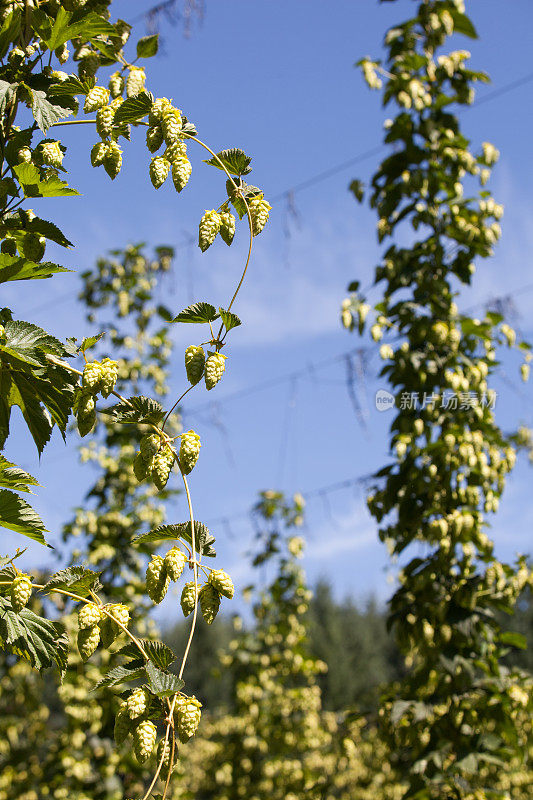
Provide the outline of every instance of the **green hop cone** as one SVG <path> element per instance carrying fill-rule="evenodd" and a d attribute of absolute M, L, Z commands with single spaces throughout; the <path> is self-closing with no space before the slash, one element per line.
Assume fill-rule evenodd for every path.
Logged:
<path fill-rule="evenodd" d="M 104 358 L 101 364 L 102 377 L 101 380 L 101 392 L 103 397 L 106 398 L 110 395 L 114 388 L 118 375 L 118 363 L 108 358 Z"/>
<path fill-rule="evenodd" d="M 160 122 L 165 143 L 170 146 L 178 141 L 179 139 L 182 128 L 182 119 L 180 110 L 169 105 L 163 110 Z"/>
<path fill-rule="evenodd" d="M 202 704 L 193 696 L 189 697 L 179 697 L 176 703 L 174 712 L 176 729 L 181 742 L 184 743 L 194 735 L 198 727 L 200 721 Z"/>
<path fill-rule="evenodd" d="M 151 126 L 147 129 L 146 138 L 146 144 L 148 149 L 151 153 L 155 153 L 161 146 L 163 142 L 163 135 L 161 127 L 158 123 L 157 125 Z"/>
<path fill-rule="evenodd" d="M 205 358 L 205 352 L 201 346 L 190 345 L 185 352 L 185 365 L 187 377 L 189 381 L 192 385 L 196 385 L 200 380 L 204 372 Z"/>
<path fill-rule="evenodd" d="M 84 113 L 91 113 L 100 109 L 101 109 L 108 104 L 110 93 L 107 88 L 100 86 L 94 86 L 88 93 L 85 100 L 83 109 Z"/>
<path fill-rule="evenodd" d="M 17 159 L 18 163 L 31 163 L 32 159 L 32 150 L 28 147 L 23 147 L 18 150 L 17 155 Z"/>
<path fill-rule="evenodd" d="M 56 168 L 61 167 L 64 156 L 63 152 L 58 141 L 44 143 L 40 149 L 40 154 L 43 165 Z"/>
<path fill-rule="evenodd" d="M 170 580 L 163 557 L 157 555 L 153 555 L 148 565 L 146 572 L 146 589 L 149 597 L 154 603 L 159 604 L 165 597 L 169 584 Z"/>
<path fill-rule="evenodd" d="M 170 162 L 161 156 L 157 156 L 151 160 L 149 170 L 150 179 L 154 188 L 158 189 L 165 181 L 168 176 L 171 167 Z"/>
<path fill-rule="evenodd" d="M 178 159 L 182 158 L 187 156 L 187 147 L 185 139 L 179 139 L 170 145 L 165 149 L 164 156 L 166 159 L 172 163 Z"/>
<path fill-rule="evenodd" d="M 124 89 L 125 83 L 123 76 L 117 71 L 111 75 L 108 84 L 110 93 L 112 98 L 116 98 L 122 95 Z"/>
<path fill-rule="evenodd" d="M 159 435 L 155 433 L 147 434 L 141 439 L 140 446 L 140 454 L 147 463 L 156 455 L 160 448 L 161 443 L 161 439 Z"/>
<path fill-rule="evenodd" d="M 11 238 L 7 238 L 2 241 L 0 248 L 0 252 L 7 255 L 16 256 L 17 252 L 17 248 L 15 239 Z"/>
<path fill-rule="evenodd" d="M 221 599 L 220 595 L 211 583 L 207 583 L 199 590 L 199 600 L 202 614 L 206 623 L 211 624 L 214 620 L 219 610 Z"/>
<path fill-rule="evenodd" d="M 132 726 L 130 718 L 127 712 L 127 706 L 126 701 L 123 701 L 115 718 L 114 731 L 114 738 L 117 745 L 121 744 L 126 740 L 132 729 Z"/>
<path fill-rule="evenodd" d="M 154 458 L 151 472 L 151 476 L 154 484 L 160 491 L 164 489 L 168 480 L 173 462 L 174 462 L 174 456 L 171 449 L 167 446 L 159 451 Z"/>
<path fill-rule="evenodd" d="M 98 142 L 92 147 L 90 156 L 91 164 L 94 167 L 101 166 L 104 162 L 108 152 L 108 143 L 104 142 Z"/>
<path fill-rule="evenodd" d="M 98 646 L 100 639 L 100 629 L 98 625 L 95 625 L 88 628 L 84 628 L 79 630 L 77 638 L 77 644 L 80 655 L 83 661 L 87 661 L 90 656 L 94 653 Z"/>
<path fill-rule="evenodd" d="M 30 261 L 39 262 L 41 261 L 44 255 L 46 247 L 46 238 L 36 233 L 26 233 L 22 240 L 21 245 L 22 255 Z"/>
<path fill-rule="evenodd" d="M 109 175 L 113 181 L 119 173 L 122 165 L 122 151 L 117 142 L 111 141 L 113 142 L 109 142 L 107 152 L 103 161 L 104 167 L 108 175 Z"/>
<path fill-rule="evenodd" d="M 77 425 L 78 431 L 81 437 L 85 436 L 92 431 L 96 423 L 96 412 L 94 408 L 92 412 L 85 416 L 77 415 Z"/>
<path fill-rule="evenodd" d="M 137 759 L 140 763 L 144 763 L 149 758 L 153 751 L 155 746 L 157 735 L 156 725 L 148 719 L 140 722 L 133 732 L 133 743 L 135 755 Z"/>
<path fill-rule="evenodd" d="M 102 619 L 99 626 L 102 645 L 105 649 L 113 642 L 123 630 L 118 626 L 114 620 L 121 623 L 121 625 L 127 628 L 129 623 L 129 610 L 124 604 L 109 604 L 104 607 L 107 612 L 111 615 L 112 619 L 106 614 L 102 614 Z"/>
<path fill-rule="evenodd" d="M 126 82 L 126 94 L 128 98 L 138 95 L 144 88 L 146 77 L 144 69 L 136 67 L 131 67 Z"/>
<path fill-rule="evenodd" d="M 83 388 L 94 394 L 100 389 L 102 378 L 102 367 L 99 361 L 93 361 L 85 364 L 85 365 L 82 375 L 82 384 Z"/>
<path fill-rule="evenodd" d="M 179 453 L 179 459 L 182 471 L 186 476 L 190 473 L 194 467 L 198 459 L 201 445 L 200 436 L 190 429 L 189 431 L 181 435 L 181 441 Z"/>
<path fill-rule="evenodd" d="M 95 626 L 102 620 L 102 614 L 99 607 L 94 603 L 89 602 L 82 606 L 80 608 L 78 612 L 78 625 L 80 630 L 83 629 Z"/>
<path fill-rule="evenodd" d="M 260 195 L 249 200 L 248 203 L 252 220 L 252 227 L 253 235 L 256 236 L 263 230 L 269 217 L 269 210 L 272 208 L 266 200 Z"/>
<path fill-rule="evenodd" d="M 234 215 L 229 212 L 223 212 L 219 215 L 221 220 L 220 233 L 221 237 L 225 243 L 229 246 L 232 242 L 235 234 L 236 222 Z"/>
<path fill-rule="evenodd" d="M 225 364 L 226 356 L 215 352 L 210 352 L 205 363 L 205 382 L 207 390 L 211 390 L 220 380 L 225 369 Z"/>
<path fill-rule="evenodd" d="M 156 126 L 161 122 L 163 114 L 167 109 L 171 107 L 171 102 L 167 98 L 164 97 L 155 99 L 150 109 L 149 116 L 149 126 Z"/>
<path fill-rule="evenodd" d="M 133 461 L 133 468 L 134 474 L 139 483 L 146 479 L 148 475 L 149 471 L 149 465 L 145 460 L 140 452 L 136 454 L 136 455 Z"/>
<path fill-rule="evenodd" d="M 103 140 L 109 138 L 113 130 L 114 116 L 115 112 L 112 107 L 107 105 L 99 109 L 96 115 L 96 128 L 97 132 Z"/>
<path fill-rule="evenodd" d="M 186 185 L 192 173 L 192 165 L 186 156 L 184 157 L 179 157 L 172 161 L 172 179 L 175 187 L 178 192 L 181 192 Z"/>
<path fill-rule="evenodd" d="M 214 210 L 206 210 L 199 224 L 199 246 L 202 252 L 208 249 L 214 241 L 220 229 L 221 221 L 220 215 Z"/>
<path fill-rule="evenodd" d="M 194 609 L 196 602 L 196 593 L 194 581 L 190 581 L 185 584 L 182 591 L 180 602 L 184 616 L 187 617 Z"/>
<path fill-rule="evenodd" d="M 180 577 L 187 562 L 187 557 L 181 550 L 179 547 L 173 547 L 166 555 L 164 559 L 164 567 L 170 580 L 175 581 L 179 580 Z"/>
<path fill-rule="evenodd" d="M 19 612 L 26 606 L 31 596 L 32 588 L 31 578 L 25 574 L 20 574 L 15 577 L 11 584 L 10 593 L 11 604 L 14 611 Z"/>
<path fill-rule="evenodd" d="M 161 739 L 158 745 L 157 752 L 157 764 L 162 763 L 163 767 L 168 769 L 170 765 L 171 747 L 170 743 L 168 739 Z"/>
<path fill-rule="evenodd" d="M 208 581 L 220 594 L 229 599 L 232 599 L 234 595 L 234 585 L 230 576 L 222 569 L 215 569 L 217 570 L 212 570 L 209 576 Z"/>
<path fill-rule="evenodd" d="M 129 696 L 126 701 L 126 709 L 130 719 L 132 720 L 144 715 L 149 705 L 150 697 L 148 693 L 142 688 L 136 688 Z"/>

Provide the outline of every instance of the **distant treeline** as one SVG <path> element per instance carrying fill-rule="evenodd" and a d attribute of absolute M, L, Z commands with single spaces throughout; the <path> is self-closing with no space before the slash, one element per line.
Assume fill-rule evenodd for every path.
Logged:
<path fill-rule="evenodd" d="M 386 611 L 371 598 L 362 606 L 349 599 L 339 602 L 334 599 L 331 586 L 322 580 L 315 588 L 307 620 L 310 654 L 323 660 L 328 666 L 328 672 L 320 678 L 324 707 L 333 710 L 346 709 L 350 704 L 369 711 L 376 707 L 380 684 L 402 677 L 403 660 L 386 625 Z M 231 709 L 231 691 L 233 676 L 227 668 L 213 670 L 214 657 L 218 651 L 226 649 L 234 636 L 233 624 L 229 618 L 219 617 L 211 627 L 200 621 L 187 668 L 187 691 L 194 694 L 212 709 L 223 706 Z M 510 627 L 526 636 L 530 645 L 526 651 L 513 649 L 508 656 L 509 663 L 533 670 L 533 605 L 530 592 L 525 592 Z M 190 624 L 184 622 L 167 631 L 164 639 L 177 652 L 182 653 Z"/>

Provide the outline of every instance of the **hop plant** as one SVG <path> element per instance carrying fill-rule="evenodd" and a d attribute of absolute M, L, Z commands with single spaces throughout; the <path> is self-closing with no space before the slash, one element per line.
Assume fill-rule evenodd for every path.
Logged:
<path fill-rule="evenodd" d="M 94 167 L 101 166 L 104 162 L 108 152 L 108 143 L 104 142 L 98 142 L 92 147 L 90 156 L 91 164 Z"/>
<path fill-rule="evenodd" d="M 83 414 L 78 411 L 77 418 L 77 426 L 79 434 L 83 437 L 89 433 L 92 430 L 96 423 L 96 411 L 94 406 L 92 412 L 88 412 L 87 414 Z M 93 402 L 94 404 L 94 398 L 92 398 Z"/>
<path fill-rule="evenodd" d="M 170 447 L 166 446 L 159 451 L 154 458 L 151 474 L 153 482 L 160 491 L 164 489 L 168 480 L 173 462 L 174 462 L 174 456 Z"/>
<path fill-rule="evenodd" d="M 131 67 L 126 82 L 126 94 L 128 98 L 135 96 L 141 92 L 144 88 L 146 77 L 144 69 L 137 67 Z"/>
<path fill-rule="evenodd" d="M 221 595 L 227 597 L 228 599 L 232 599 L 234 595 L 234 585 L 230 576 L 222 569 L 215 569 L 217 570 L 212 570 L 209 576 L 208 581 Z"/>
<path fill-rule="evenodd" d="M 170 580 L 163 557 L 159 555 L 153 555 L 148 565 L 146 572 L 146 588 L 148 595 L 153 602 L 157 604 L 161 603 L 165 596 L 169 585 Z"/>
<path fill-rule="evenodd" d="M 146 142 L 148 150 L 152 153 L 155 153 L 161 146 L 163 142 L 163 133 L 160 125 L 159 124 L 152 126 L 147 129 L 146 138 Z"/>
<path fill-rule="evenodd" d="M 183 588 L 180 601 L 181 606 L 184 616 L 187 617 L 194 610 L 196 603 L 196 589 L 194 581 L 187 582 Z"/>
<path fill-rule="evenodd" d="M 83 661 L 87 661 L 88 659 L 96 650 L 100 641 L 100 629 L 98 625 L 94 625 L 90 627 L 80 629 L 78 633 L 77 640 L 78 650 Z"/>
<path fill-rule="evenodd" d="M 175 717 L 176 730 L 181 742 L 184 743 L 194 735 L 198 727 L 200 721 L 202 704 L 193 696 L 189 697 L 181 697 L 177 700 L 174 713 Z"/>
<path fill-rule="evenodd" d="M 42 163 L 47 166 L 51 166 L 55 168 L 61 167 L 64 156 L 63 152 L 58 141 L 43 143 L 40 154 L 41 155 Z"/>
<path fill-rule="evenodd" d="M 114 72 L 110 77 L 108 85 L 110 92 L 112 98 L 116 98 L 122 95 L 124 88 L 125 84 L 124 77 L 118 72 Z"/>
<path fill-rule="evenodd" d="M 194 385 L 198 383 L 203 375 L 205 362 L 205 352 L 201 346 L 190 345 L 185 351 L 185 365 L 187 377 L 190 383 Z"/>
<path fill-rule="evenodd" d="M 148 693 L 142 688 L 136 688 L 129 696 L 126 701 L 126 709 L 130 719 L 132 720 L 144 715 L 148 708 L 150 698 Z"/>
<path fill-rule="evenodd" d="M 166 555 L 164 559 L 164 568 L 170 580 L 177 581 L 180 577 L 187 562 L 187 556 L 177 547 L 173 547 Z"/>
<path fill-rule="evenodd" d="M 235 234 L 236 222 L 234 215 L 229 212 L 223 212 L 219 214 L 221 222 L 220 231 L 221 239 L 229 246 L 232 242 Z"/>
<path fill-rule="evenodd" d="M 186 156 L 182 156 L 172 160 L 172 179 L 175 187 L 178 192 L 181 192 L 188 182 L 192 172 L 192 165 Z"/>
<path fill-rule="evenodd" d="M 256 236 L 264 229 L 269 217 L 269 210 L 272 208 L 266 200 L 265 201 L 262 195 L 252 198 L 248 203 L 251 217 L 252 219 L 252 231 L 254 236 Z"/>
<path fill-rule="evenodd" d="M 88 390 L 92 393 L 96 393 L 100 388 L 103 375 L 102 374 L 102 367 L 99 361 L 87 362 L 82 373 L 82 384 L 83 388 Z"/>
<path fill-rule="evenodd" d="M 214 241 L 221 227 L 221 218 L 215 209 L 211 210 L 206 210 L 199 224 L 199 246 L 202 252 L 208 249 Z"/>
<path fill-rule="evenodd" d="M 46 247 L 46 238 L 36 233 L 27 233 L 23 238 L 20 246 L 23 254 L 29 261 L 40 262 L 44 255 Z"/>
<path fill-rule="evenodd" d="M 153 751 L 155 746 L 157 734 L 156 726 L 149 720 L 144 720 L 133 730 L 133 743 L 135 755 L 137 759 L 140 763 L 144 763 L 149 758 Z"/>
<path fill-rule="evenodd" d="M 203 617 L 207 624 L 211 624 L 214 620 L 219 610 L 221 599 L 220 595 L 211 583 L 207 583 L 199 590 L 199 601 Z"/>
<path fill-rule="evenodd" d="M 31 578 L 26 574 L 19 574 L 13 579 L 10 589 L 10 597 L 13 610 L 18 613 L 26 606 L 31 596 L 32 588 Z"/>
<path fill-rule="evenodd" d="M 179 458 L 182 471 L 186 475 L 190 473 L 194 467 L 198 459 L 201 445 L 200 438 L 193 430 L 189 430 L 187 433 L 181 434 L 181 443 L 179 453 Z"/>
<path fill-rule="evenodd" d="M 121 632 L 121 628 L 116 623 L 120 623 L 123 627 L 127 628 L 129 623 L 129 610 L 124 604 L 110 604 L 103 607 L 109 614 L 103 614 L 102 619 L 99 625 L 102 645 L 107 648 L 117 637 Z"/>
<path fill-rule="evenodd" d="M 178 141 L 182 128 L 182 119 L 180 110 L 173 107 L 169 104 L 162 112 L 160 122 L 165 143 L 169 146 Z"/>
<path fill-rule="evenodd" d="M 109 396 L 113 390 L 118 376 L 118 363 L 108 358 L 104 358 L 101 364 L 101 371 L 102 375 L 101 380 L 101 392 L 103 397 L 105 398 Z"/>
<path fill-rule="evenodd" d="M 102 618 L 102 614 L 99 607 L 93 603 L 87 603 L 80 607 L 78 614 L 78 620 L 79 630 L 92 627 L 98 624 Z"/>
<path fill-rule="evenodd" d="M 220 380 L 225 369 L 225 364 L 226 356 L 215 352 L 210 352 L 205 363 L 205 382 L 207 390 L 211 390 Z"/>
<path fill-rule="evenodd" d="M 151 160 L 149 169 L 150 179 L 154 188 L 158 189 L 165 181 L 168 176 L 171 167 L 170 162 L 160 155 Z"/>
<path fill-rule="evenodd" d="M 132 729 L 131 720 L 127 711 L 127 702 L 123 701 L 115 718 L 114 731 L 114 738 L 117 745 L 121 744 L 126 740 Z"/>
<path fill-rule="evenodd" d="M 113 181 L 119 173 L 122 165 L 122 151 L 117 142 L 111 141 L 108 145 L 107 151 L 103 161 L 104 167 L 108 175 L 109 175 Z"/>
<path fill-rule="evenodd" d="M 133 468 L 134 474 L 137 480 L 141 482 L 146 479 L 149 473 L 149 465 L 142 456 L 140 452 L 135 456 L 133 463 Z"/>
<path fill-rule="evenodd" d="M 146 434 L 141 440 L 140 445 L 140 453 L 145 462 L 149 462 L 156 454 L 160 448 L 161 440 L 160 436 L 154 432 L 150 434 Z"/>
<path fill-rule="evenodd" d="M 96 116 L 96 132 L 104 139 L 109 138 L 113 130 L 114 117 L 115 111 L 111 106 L 106 105 L 98 110 Z"/>
<path fill-rule="evenodd" d="M 83 109 L 85 113 L 91 113 L 106 106 L 109 100 L 110 93 L 108 88 L 100 86 L 94 86 L 88 93 L 85 100 Z"/>

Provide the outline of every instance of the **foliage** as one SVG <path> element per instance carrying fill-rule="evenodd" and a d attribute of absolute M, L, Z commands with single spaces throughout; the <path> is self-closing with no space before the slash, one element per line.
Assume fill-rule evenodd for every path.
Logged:
<path fill-rule="evenodd" d="M 405 771 L 409 785 L 405 796 L 416 800 L 519 797 L 530 733 L 532 676 L 505 665 L 506 652 L 523 641 L 503 630 L 498 612 L 511 613 L 520 593 L 533 577 L 523 557 L 513 566 L 499 563 L 486 530 L 516 458 L 512 442 L 496 424 L 489 381 L 497 366 L 498 345 L 517 346 L 524 355 L 522 375 L 527 378 L 529 354 L 528 344 L 515 345 L 516 335 L 499 314 L 487 312 L 481 321 L 459 311 L 455 299 L 459 285 L 471 283 L 476 261 L 489 257 L 500 236 L 499 220 L 503 210 L 484 187 L 499 153 L 489 142 L 473 153 L 451 108 L 472 103 L 475 83 L 488 78 L 467 68 L 469 53 L 464 50 L 443 51 L 450 34 L 477 35 L 461 0 L 429 0 L 418 5 L 415 17 L 387 31 L 385 63 L 364 59 L 360 63 L 369 86 L 383 90 L 383 103 L 398 107 L 398 114 L 386 123 L 386 142 L 395 146 L 371 180 L 370 205 L 377 210 L 379 241 L 398 235 L 407 245 L 389 244 L 375 275 L 375 284 L 383 286 L 383 300 L 376 305 L 371 334 L 376 342 L 388 335 L 379 352 L 386 363 L 381 371 L 397 401 L 390 434 L 394 459 L 379 472 L 368 506 L 380 525 L 380 536 L 394 555 L 417 549 L 400 573 L 400 585 L 390 603 L 390 620 L 406 658 L 407 678 L 390 689 L 381 714 L 394 761 Z M 356 287 L 343 306 L 342 321 L 347 328 L 363 327 L 370 309 Z"/>

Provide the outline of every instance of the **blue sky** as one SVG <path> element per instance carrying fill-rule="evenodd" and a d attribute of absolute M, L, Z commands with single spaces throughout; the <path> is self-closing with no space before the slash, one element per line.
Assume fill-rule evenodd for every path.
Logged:
<path fill-rule="evenodd" d="M 190 482 L 198 518 L 213 523 L 220 559 L 242 586 L 250 580 L 244 553 L 253 533 L 245 515 L 259 489 L 275 487 L 290 492 L 309 491 L 367 473 L 386 461 L 388 417 L 373 408 L 379 358 L 372 354 L 358 397 L 369 407 L 366 431 L 357 421 L 346 387 L 346 362 L 332 358 L 369 342 L 342 331 L 337 315 L 348 282 L 355 277 L 368 284 L 379 256 L 373 214 L 355 203 L 346 188 L 353 177 L 368 179 L 379 161 L 376 156 L 294 195 L 298 221 L 288 215 L 285 201 L 275 203 L 269 227 L 257 238 L 249 277 L 235 308 L 245 324 L 231 336 L 225 380 L 209 395 L 197 387 L 184 407 L 184 424 L 199 431 L 204 447 Z M 238 145 L 254 157 L 251 180 L 264 188 L 267 199 L 381 143 L 385 116 L 378 94 L 369 92 L 353 63 L 364 55 L 379 55 L 384 30 L 413 11 L 411 0 L 380 4 L 374 0 L 283 2 L 276 0 L 206 0 L 206 17 L 185 40 L 179 28 L 164 30 L 164 54 L 147 62 L 148 87 L 155 95 L 172 97 L 215 150 Z M 35 201 L 35 211 L 60 223 L 76 249 L 48 253 L 80 273 L 92 265 L 99 254 L 132 241 L 179 244 L 196 231 L 201 214 L 222 202 L 224 188 L 220 173 L 202 165 L 202 151 L 193 154 L 193 178 L 179 197 L 169 185 L 155 192 L 148 182 L 148 156 L 141 131 L 125 152 L 123 171 L 114 183 L 88 163 L 95 135 L 85 126 L 64 133 L 70 180 L 83 197 Z M 464 307 L 519 289 L 532 281 L 533 207 L 531 142 L 533 81 L 464 113 L 464 129 L 475 142 L 493 141 L 503 153 L 490 186 L 497 200 L 504 202 L 503 239 L 492 260 L 481 265 L 474 285 L 461 302 Z M 309 541 L 305 565 L 312 580 L 324 575 L 334 581 L 337 594 L 388 596 L 394 571 L 364 505 L 361 491 L 352 488 L 310 498 L 305 534 Z M 479 98 L 531 73 L 533 8 L 529 0 L 472 0 L 467 4 L 481 36 L 478 42 L 458 38 L 457 47 L 471 49 L 473 66 L 490 73 L 494 85 L 479 89 Z M 78 465 L 73 434 L 66 449 L 57 434 L 40 463 L 21 425 L 16 427 L 5 454 L 41 478 L 44 487 L 33 500 L 51 530 L 51 541 L 59 542 L 60 527 L 93 477 L 89 467 Z M 238 277 L 247 241 L 243 230 L 230 250 L 219 242 L 203 255 L 197 247 L 180 247 L 173 274 L 164 290 L 165 300 L 177 312 L 195 299 L 224 305 Z M 36 284 L 3 286 L 2 302 L 21 318 L 30 317 L 58 336 L 82 335 L 89 330 L 75 301 L 80 282 L 74 273 Z M 506 558 L 531 549 L 533 513 L 530 466 L 519 464 L 493 524 L 499 552 Z M 498 379 L 498 417 L 504 428 L 532 420 L 532 390 L 519 384 L 517 361 L 506 360 L 504 367 L 513 387 Z M 176 328 L 172 388 L 176 395 L 184 384 L 183 350 L 190 342 L 191 331 Z M 261 382 L 298 370 L 306 371 L 297 379 L 235 399 L 231 396 Z M 533 291 L 514 298 L 522 330 L 532 330 Z M 150 7 L 150 2 L 116 0 L 115 13 L 129 20 Z M 170 522 L 186 519 L 185 503 L 180 497 L 169 510 Z M 31 544 L 27 564 L 52 563 L 48 555 Z M 3 533 L 0 550 L 10 550 L 21 542 L 15 534 Z M 171 598 L 158 613 L 168 619 L 173 615 Z M 313 370 L 309 365 L 329 359 L 331 364 Z"/>

